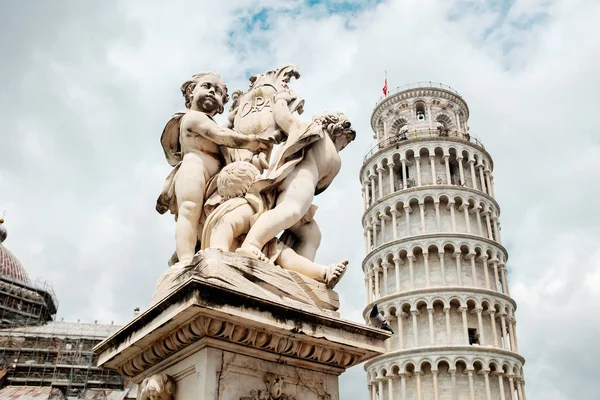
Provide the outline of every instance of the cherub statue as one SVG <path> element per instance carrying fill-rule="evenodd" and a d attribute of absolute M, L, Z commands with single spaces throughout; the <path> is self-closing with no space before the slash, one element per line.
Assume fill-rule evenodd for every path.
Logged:
<path fill-rule="evenodd" d="M 172 400 L 176 387 L 176 382 L 171 376 L 164 374 L 156 374 L 143 380 L 139 388 L 140 392 L 138 399 L 143 400 Z"/>
<path fill-rule="evenodd" d="M 248 149 L 253 152 L 263 151 L 272 146 L 273 139 L 253 135 L 244 135 L 218 125 L 213 118 L 216 114 L 221 114 L 228 99 L 227 87 L 219 74 L 213 72 L 197 73 L 180 87 L 185 100 L 186 112 L 175 114 L 167 124 L 162 134 L 161 141 L 167 160 L 174 168 L 167 179 L 163 190 L 157 201 L 157 211 L 162 214 L 169 210 L 176 216 L 176 255 L 181 265 L 187 265 L 193 258 L 201 231 L 201 214 L 205 197 L 207 182 L 218 173 L 222 165 L 220 146 Z"/>
<path fill-rule="evenodd" d="M 235 251 L 240 243 L 240 238 L 249 231 L 252 224 L 267 209 L 270 202 L 262 194 L 248 193 L 248 189 L 260 176 L 259 170 L 249 162 L 238 161 L 227 165 L 220 172 L 217 177 L 217 195 L 208 200 L 205 206 L 207 217 L 204 226 L 201 243 L 203 248 L 215 248 L 224 251 Z M 277 238 L 272 238 L 266 245 L 264 250 L 270 261 L 284 269 L 292 270 L 326 284 L 328 288 L 333 288 L 339 281 L 345 272 L 348 261 L 344 261 L 327 266 L 318 264 L 307 258 L 302 256 Z"/>
<path fill-rule="evenodd" d="M 285 144 L 280 148 L 275 160 L 271 165 L 265 178 L 256 182 L 250 190 L 253 194 L 275 189 L 277 195 L 274 208 L 261 214 L 252 226 L 240 248 L 236 250 L 238 253 L 264 260 L 268 258 L 262 252 L 263 247 L 280 232 L 288 230 L 300 238 L 302 243 L 294 248 L 297 253 L 313 261 L 319 243 L 310 239 L 312 235 L 305 232 L 315 229 L 316 223 L 299 224 L 303 220 L 313 220 L 305 216 L 314 212 L 313 200 L 314 196 L 324 191 L 331 183 L 341 168 L 341 159 L 338 153 L 355 139 L 355 132 L 346 116 L 340 112 L 330 112 L 315 116 L 312 121 L 299 120 L 293 116 L 288 105 L 295 100 L 288 90 L 277 93 L 273 113 L 276 124 L 288 136 Z"/>

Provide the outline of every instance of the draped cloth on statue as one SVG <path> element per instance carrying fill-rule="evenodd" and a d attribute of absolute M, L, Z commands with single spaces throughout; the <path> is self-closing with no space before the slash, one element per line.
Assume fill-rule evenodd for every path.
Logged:
<path fill-rule="evenodd" d="M 269 168 L 265 177 L 256 181 L 249 190 L 249 192 L 256 193 L 262 193 L 276 188 L 293 170 L 303 159 L 306 151 L 308 147 L 317 141 L 323 139 L 325 134 L 321 124 L 317 122 L 311 122 L 299 136 L 295 137 L 291 135 L 287 138 L 286 142 L 278 149 L 274 159 Z"/>

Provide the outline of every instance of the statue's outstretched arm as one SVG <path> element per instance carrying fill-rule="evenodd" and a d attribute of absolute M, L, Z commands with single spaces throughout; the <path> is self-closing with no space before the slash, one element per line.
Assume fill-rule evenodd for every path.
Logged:
<path fill-rule="evenodd" d="M 193 115 L 188 114 L 182 124 L 182 129 L 195 133 L 214 143 L 228 147 L 235 148 L 243 148 L 255 152 L 265 150 L 274 143 L 272 138 L 265 139 L 254 135 L 244 135 L 225 127 L 220 126 L 211 119 L 203 115 Z"/>
<path fill-rule="evenodd" d="M 289 134 L 295 130 L 299 129 L 299 122 L 293 115 L 289 108 L 288 103 L 293 100 L 291 97 L 279 94 L 275 98 L 275 103 L 273 109 L 273 114 L 275 122 L 286 134 Z"/>

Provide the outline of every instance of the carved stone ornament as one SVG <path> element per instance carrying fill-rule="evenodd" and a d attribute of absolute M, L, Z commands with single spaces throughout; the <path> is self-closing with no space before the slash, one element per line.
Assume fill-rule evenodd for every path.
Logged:
<path fill-rule="evenodd" d="M 166 374 L 155 374 L 143 380 L 140 386 L 140 392 L 138 396 L 138 400 L 173 400 L 176 387 L 176 383 L 173 377 Z"/>
<path fill-rule="evenodd" d="M 284 378 L 276 375 L 268 374 L 265 377 L 266 390 L 252 390 L 249 396 L 244 396 L 239 399 L 241 400 L 297 400 L 293 397 L 287 395 L 283 393 Z"/>

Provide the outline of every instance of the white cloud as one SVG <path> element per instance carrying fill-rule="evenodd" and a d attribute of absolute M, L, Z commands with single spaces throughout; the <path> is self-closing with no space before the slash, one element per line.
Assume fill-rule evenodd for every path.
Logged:
<path fill-rule="evenodd" d="M 599 3 L 581 0 L 455 1 L 390 1 L 333 15 L 299 1 L 284 4 L 274 1 L 185 2 L 164 3 L 104 2 L 94 6 L 38 7 L 34 13 L 15 4 L 3 13 L 0 39 L 9 61 L 0 67 L 5 83 L 0 97 L 2 132 L 0 152 L 0 204 L 8 209 L 9 248 L 21 258 L 31 275 L 53 279 L 61 302 L 60 315 L 70 319 L 127 321 L 134 306 L 145 305 L 173 247 L 173 223 L 169 217 L 156 215 L 153 204 L 168 170 L 158 140 L 164 124 L 173 112 L 183 107 L 178 84 L 199 70 L 220 70 L 231 89 L 247 87 L 247 76 L 291 61 L 299 66 L 303 77 L 292 85 L 306 100 L 306 116 L 327 109 L 344 109 L 358 129 L 358 140 L 343 152 L 344 168 L 334 185 L 318 198 L 318 219 L 325 235 L 319 257 L 323 263 L 351 257 L 351 268 L 340 286 L 344 317 L 359 321 L 365 299 L 361 264 L 362 255 L 361 200 L 357 174 L 372 137 L 368 120 L 387 69 L 390 87 L 418 80 L 436 80 L 453 86 L 466 98 L 471 110 L 470 126 L 494 157 L 496 190 L 502 211 L 503 239 L 510 252 L 511 285 L 519 307 L 517 314 L 520 347 L 527 359 L 525 371 L 529 399 L 564 399 L 595 396 L 594 355 L 600 324 L 594 313 L 600 299 L 599 222 L 593 203 L 598 196 L 600 137 L 595 121 L 600 64 Z M 343 398 L 366 398 L 366 380 L 360 366 L 341 377 Z M 253 14 L 267 7 L 267 30 L 257 25 L 245 32 Z"/>

